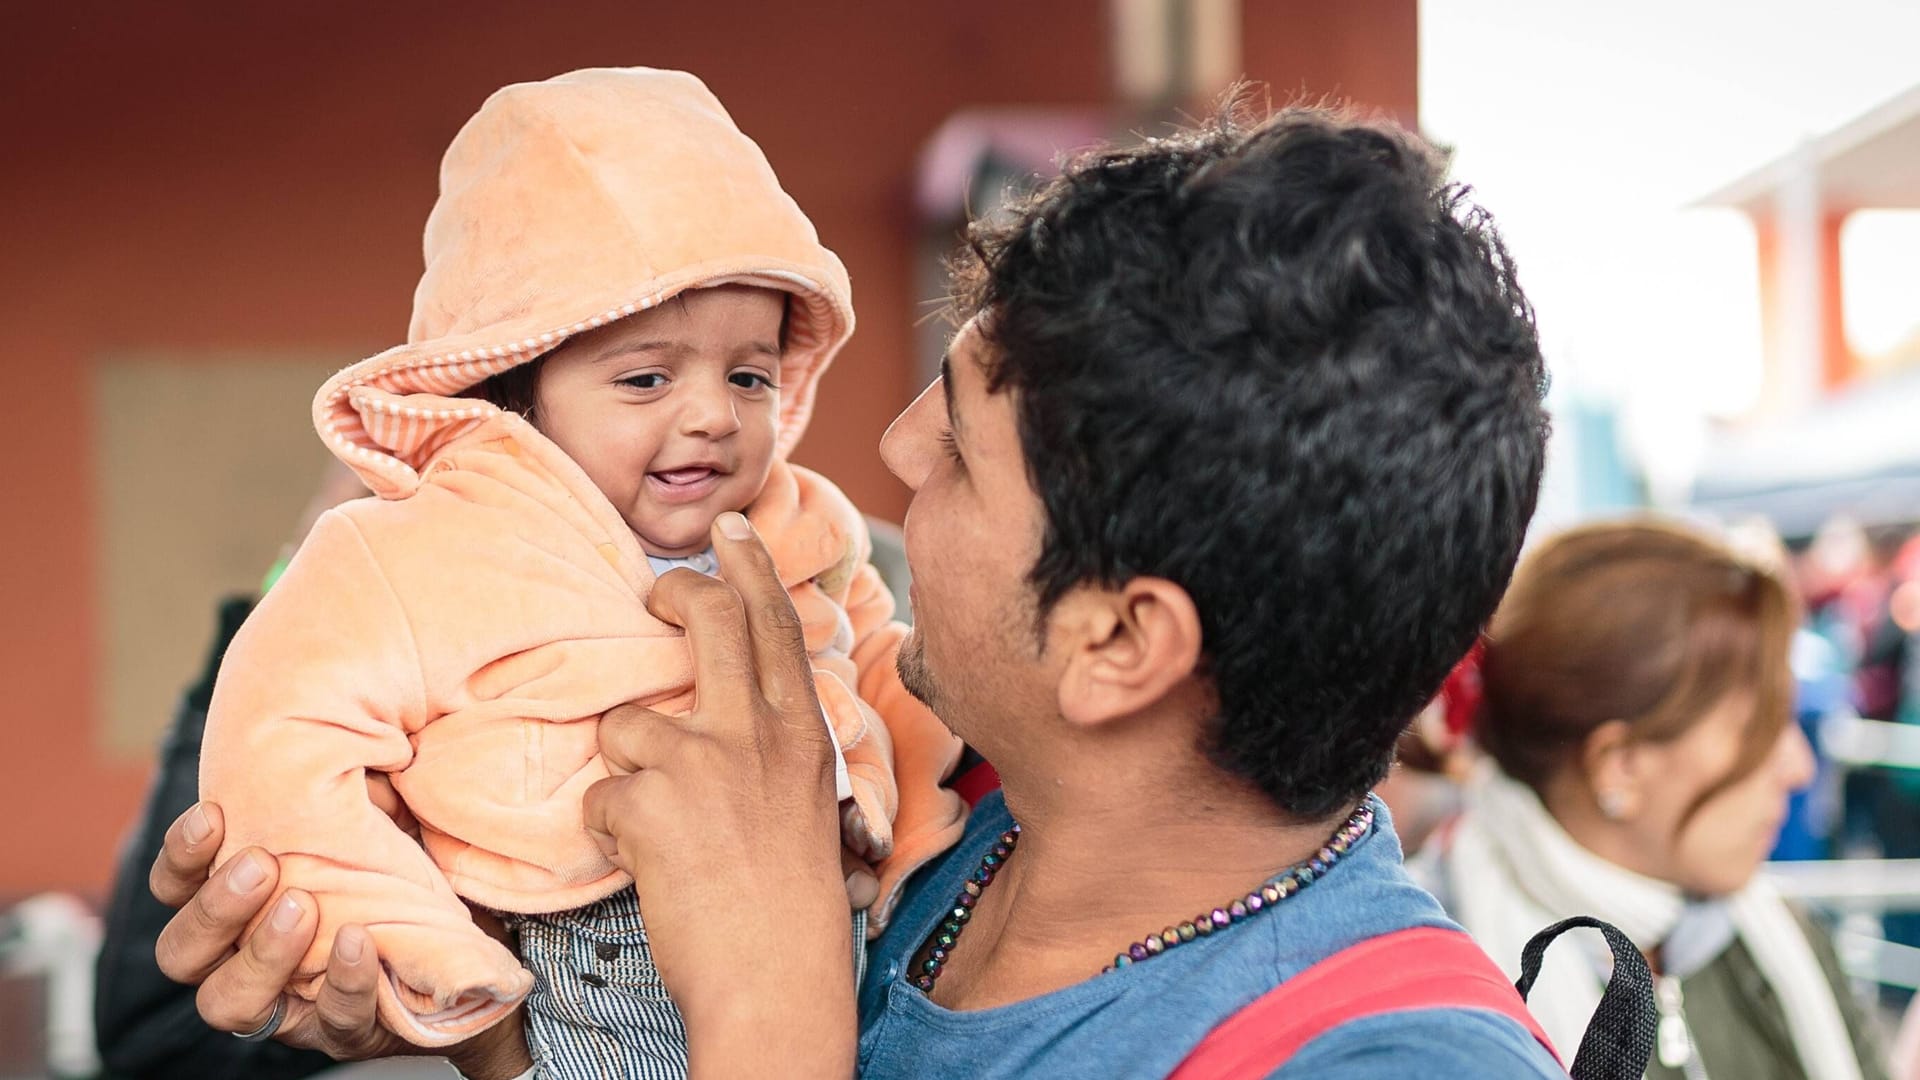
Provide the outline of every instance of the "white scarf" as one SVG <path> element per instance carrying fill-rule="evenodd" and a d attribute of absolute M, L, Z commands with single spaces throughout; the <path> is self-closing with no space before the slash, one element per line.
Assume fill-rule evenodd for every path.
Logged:
<path fill-rule="evenodd" d="M 1445 858 L 1446 888 L 1451 894 L 1452 914 L 1512 976 L 1517 977 L 1522 949 L 1532 935 L 1565 917 L 1586 913 L 1616 926 L 1646 952 L 1663 943 L 1689 905 L 1678 887 L 1627 870 L 1588 851 L 1566 833 L 1529 788 L 1484 762 L 1467 786 L 1466 809 L 1455 826 Z M 1860 1080 L 1861 1074 L 1848 1030 L 1823 971 L 1799 924 L 1776 892 L 1759 878 L 1724 902 L 1734 930 L 1779 998 L 1801 1064 L 1811 1080 Z M 1571 938 L 1549 950 L 1528 1005 L 1566 1061 L 1571 1062 L 1604 988 L 1605 956 L 1582 951 Z"/>

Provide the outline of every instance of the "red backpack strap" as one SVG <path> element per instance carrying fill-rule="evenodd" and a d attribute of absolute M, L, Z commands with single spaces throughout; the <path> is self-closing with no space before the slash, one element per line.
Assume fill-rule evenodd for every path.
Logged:
<path fill-rule="evenodd" d="M 1322 960 L 1246 1006 L 1211 1031 L 1171 1075 L 1170 1080 L 1249 1080 L 1266 1077 L 1316 1037 L 1350 1021 L 1391 1013 L 1425 1009 L 1482 1009 L 1520 1022 L 1559 1061 L 1558 1054 L 1510 981 L 1472 939 L 1458 930 L 1432 927 L 1404 930 L 1369 939 Z"/>
<path fill-rule="evenodd" d="M 1000 780 L 995 769 L 970 747 L 966 747 L 956 765 L 948 782 L 949 787 L 962 797 L 970 809 L 976 806 L 983 798 L 1000 787 Z"/>

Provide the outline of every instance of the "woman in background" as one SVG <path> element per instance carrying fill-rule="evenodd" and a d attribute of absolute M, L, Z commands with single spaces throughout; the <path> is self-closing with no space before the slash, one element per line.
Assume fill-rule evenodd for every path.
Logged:
<path fill-rule="evenodd" d="M 1523 561 L 1487 635 L 1476 733 L 1487 756 L 1469 779 L 1463 815 L 1423 853 L 1426 882 L 1491 955 L 1515 966 L 1529 934 L 1566 916 L 1590 913 L 1625 930 L 1653 965 L 1663 1018 L 1649 1077 L 1757 1080 L 1878 1080 L 1887 1074 L 1826 937 L 1756 876 L 1785 817 L 1788 796 L 1813 776 L 1812 752 L 1790 713 L 1793 685 L 1787 656 L 1799 611 L 1781 578 L 1701 536 L 1664 524 L 1633 522 L 1588 526 L 1548 540 Z M 1549 952 L 1531 1006 L 1558 1047 L 1572 1051 L 1609 974 L 1606 952 L 1568 948 Z"/>

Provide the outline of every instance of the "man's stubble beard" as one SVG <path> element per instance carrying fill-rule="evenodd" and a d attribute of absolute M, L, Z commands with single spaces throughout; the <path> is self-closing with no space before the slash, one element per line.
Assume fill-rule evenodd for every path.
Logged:
<path fill-rule="evenodd" d="M 939 695 L 934 680 L 926 662 L 924 644 L 918 629 L 909 633 L 896 654 L 895 668 L 904 689 L 938 715 L 939 711 L 938 701 Z"/>

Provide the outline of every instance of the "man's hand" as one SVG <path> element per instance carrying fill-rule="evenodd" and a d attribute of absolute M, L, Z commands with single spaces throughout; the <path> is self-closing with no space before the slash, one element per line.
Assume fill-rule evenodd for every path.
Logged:
<path fill-rule="evenodd" d="M 156 955 L 161 971 L 176 981 L 198 986 L 197 1003 L 201 1017 L 214 1029 L 238 1033 L 260 1029 L 284 998 L 284 1019 L 273 1038 L 290 1045 L 322 1051 L 341 1061 L 426 1053 L 378 1025 L 375 1017 L 376 987 L 382 971 L 372 939 L 362 926 L 346 926 L 336 936 L 319 1000 L 310 1002 L 282 992 L 318 930 L 315 899 L 301 890 L 288 889 L 250 937 L 241 942 L 246 926 L 275 894 L 278 862 L 265 850 L 249 848 L 208 876 L 223 839 L 223 819 L 217 806 L 205 802 L 188 810 L 170 826 L 150 874 L 150 889 L 165 904 L 180 909 L 157 939 Z M 446 1054 L 465 1074 L 478 1080 L 516 1076 L 530 1067 L 519 1013 Z"/>
<path fill-rule="evenodd" d="M 649 611 L 687 631 L 696 678 L 697 706 L 685 716 L 672 717 L 633 705 L 610 711 L 600 724 L 600 746 L 615 776 L 596 784 L 586 795 L 586 822 L 612 858 L 633 876 L 658 968 L 685 1020 L 696 1075 L 758 1075 L 773 1061 L 784 1074 L 816 1076 L 851 1075 L 854 1055 L 853 956 L 829 735 L 822 720 L 798 618 L 767 553 L 742 515 L 727 513 L 716 521 L 712 537 L 722 579 L 677 569 L 660 578 L 648 600 Z"/>

